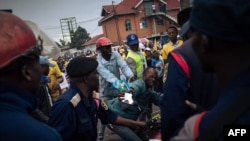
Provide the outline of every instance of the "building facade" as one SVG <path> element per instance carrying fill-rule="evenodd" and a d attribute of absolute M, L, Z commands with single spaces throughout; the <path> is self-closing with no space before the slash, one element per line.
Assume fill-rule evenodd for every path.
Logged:
<path fill-rule="evenodd" d="M 180 4 L 179 0 L 124 0 L 118 4 L 107 5 L 102 7 L 102 11 L 101 15 L 103 18 L 98 22 L 99 26 L 102 26 L 104 36 L 110 39 L 116 45 L 123 45 L 126 41 L 126 36 L 131 33 L 137 34 L 141 38 L 145 38 L 143 37 L 150 38 L 155 37 L 166 34 L 166 31 L 169 26 L 172 25 L 178 26 L 176 19 L 177 15 L 180 10 Z"/>

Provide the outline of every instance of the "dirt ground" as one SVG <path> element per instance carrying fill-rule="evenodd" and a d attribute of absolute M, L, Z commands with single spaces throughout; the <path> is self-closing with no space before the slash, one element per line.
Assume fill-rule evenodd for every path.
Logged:
<path fill-rule="evenodd" d="M 125 141 L 123 139 L 109 129 L 107 127 L 105 130 L 105 134 L 104 141 Z M 153 112 L 158 111 L 159 111 L 159 107 L 153 105 Z M 99 121 L 98 125 L 98 129 L 99 129 L 100 123 Z M 99 141 L 98 138 L 97 141 Z"/>

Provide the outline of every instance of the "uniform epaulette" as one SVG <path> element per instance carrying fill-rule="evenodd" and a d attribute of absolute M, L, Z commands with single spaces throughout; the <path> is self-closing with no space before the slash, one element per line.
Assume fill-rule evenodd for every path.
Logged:
<path fill-rule="evenodd" d="M 79 94 L 80 93 L 76 93 L 72 98 L 70 101 L 75 108 L 81 100 L 81 98 Z"/>

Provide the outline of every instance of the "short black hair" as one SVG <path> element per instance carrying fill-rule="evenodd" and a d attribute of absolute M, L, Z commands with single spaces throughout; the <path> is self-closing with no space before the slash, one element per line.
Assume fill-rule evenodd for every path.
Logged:
<path fill-rule="evenodd" d="M 21 74 L 21 70 L 24 65 L 29 64 L 31 63 L 39 60 L 39 57 L 34 55 L 35 56 L 21 56 L 15 59 L 6 66 L 2 68 L 0 68 L 0 77 L 2 76 L 11 75 L 16 74 L 14 75 L 19 74 L 17 75 Z"/>
<path fill-rule="evenodd" d="M 147 67 L 143 72 L 143 76 L 145 76 L 149 71 L 150 70 L 152 69 L 157 73 L 155 69 L 152 67 Z"/>
<path fill-rule="evenodd" d="M 178 32 L 178 29 L 174 26 L 169 26 L 167 30 L 167 31 L 172 28 L 175 29 L 176 32 Z"/>

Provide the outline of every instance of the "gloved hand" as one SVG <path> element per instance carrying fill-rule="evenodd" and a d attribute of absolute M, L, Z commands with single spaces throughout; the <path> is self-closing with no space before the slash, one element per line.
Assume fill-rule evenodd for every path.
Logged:
<path fill-rule="evenodd" d="M 112 83 L 112 86 L 121 92 L 125 92 L 128 91 L 127 86 L 126 88 L 125 83 L 117 79 L 117 80 Z"/>

